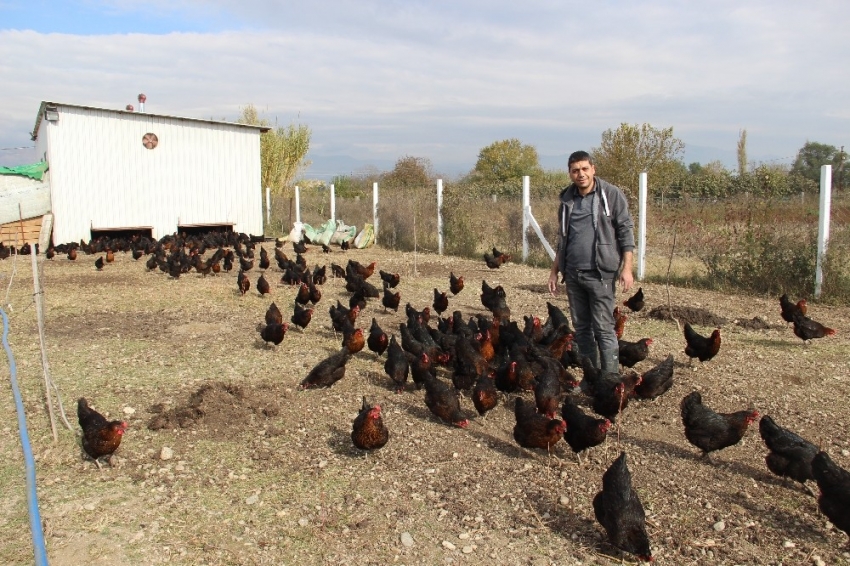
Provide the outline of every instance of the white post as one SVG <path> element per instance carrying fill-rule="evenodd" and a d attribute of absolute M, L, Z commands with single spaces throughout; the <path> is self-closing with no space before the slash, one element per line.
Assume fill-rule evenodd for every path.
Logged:
<path fill-rule="evenodd" d="M 522 183 L 522 250 L 523 262 L 527 261 L 529 253 L 528 233 L 530 209 L 530 176 L 523 176 Z"/>
<path fill-rule="evenodd" d="M 438 251 L 439 255 L 443 255 L 444 246 L 443 233 L 443 219 L 442 215 L 443 193 L 443 179 L 437 179 L 437 219 L 438 241 Z"/>
<path fill-rule="evenodd" d="M 335 188 L 334 184 L 330 184 L 330 212 L 331 219 L 334 223 L 336 219 L 335 216 Z"/>
<path fill-rule="evenodd" d="M 823 165 L 821 168 L 820 185 L 820 204 L 819 208 L 818 245 L 816 263 L 815 286 L 815 297 L 819 298 L 822 290 L 823 276 L 822 271 L 828 244 L 830 223 L 831 205 L 831 195 L 832 181 L 831 177 L 832 169 L 831 165 Z"/>
<path fill-rule="evenodd" d="M 267 219 L 266 224 L 270 226 L 270 213 L 271 209 L 270 202 L 270 187 L 266 187 L 266 205 Z"/>
<path fill-rule="evenodd" d="M 647 193 L 647 172 L 640 172 L 639 179 L 639 240 L 637 270 L 637 277 L 638 281 L 643 281 L 645 270 L 646 240 Z"/>
<path fill-rule="evenodd" d="M 378 182 L 373 182 L 373 221 L 374 239 L 374 243 L 377 244 L 378 242 Z"/>
<path fill-rule="evenodd" d="M 300 216 L 300 190 L 298 186 L 295 186 L 295 201 L 296 223 L 301 223 Z"/>

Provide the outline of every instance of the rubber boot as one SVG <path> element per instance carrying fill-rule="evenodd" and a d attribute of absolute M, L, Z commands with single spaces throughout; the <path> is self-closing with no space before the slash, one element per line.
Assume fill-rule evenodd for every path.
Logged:
<path fill-rule="evenodd" d="M 600 366 L 598 354 L 599 353 L 597 345 L 595 342 L 588 342 L 576 343 L 574 342 L 572 347 L 578 350 L 579 355 L 589 358 L 593 367 L 599 370 Z"/>
<path fill-rule="evenodd" d="M 619 353 L 618 349 L 612 349 L 610 350 L 602 350 L 600 353 L 600 362 L 602 370 L 608 373 L 619 373 Z"/>

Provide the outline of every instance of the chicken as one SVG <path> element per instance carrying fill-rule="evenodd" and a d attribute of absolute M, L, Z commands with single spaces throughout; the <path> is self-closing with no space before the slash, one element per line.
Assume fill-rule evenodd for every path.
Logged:
<path fill-rule="evenodd" d="M 351 269 L 365 280 L 372 276 L 377 265 L 374 261 L 369 264 L 365 266 L 354 260 L 349 259 L 346 270 L 347 272 Z"/>
<path fill-rule="evenodd" d="M 495 385 L 495 372 L 492 371 L 485 375 L 481 374 L 475 384 L 472 393 L 472 401 L 479 415 L 485 416 L 487 412 L 496 407 L 498 403 L 498 391 Z"/>
<path fill-rule="evenodd" d="M 349 325 L 343 331 L 342 347 L 347 349 L 352 355 L 362 350 L 365 345 L 365 337 L 362 328 L 356 328 L 356 329 Z"/>
<path fill-rule="evenodd" d="M 67 259 L 73 261 L 77 259 L 77 251 L 75 247 L 73 247 L 68 250 L 67 255 Z"/>
<path fill-rule="evenodd" d="M 692 362 L 692 358 L 697 358 L 702 362 L 711 360 L 719 351 L 721 343 L 720 329 L 716 328 L 709 337 L 705 337 L 694 331 L 690 324 L 685 321 L 684 328 L 684 334 L 686 342 L 685 354 L 690 358 L 688 363 Z"/>
<path fill-rule="evenodd" d="M 635 389 L 641 382 L 641 377 L 635 372 L 630 372 L 624 375 L 613 373 L 604 374 L 601 379 L 595 386 L 595 390 L 592 397 L 592 407 L 595 413 L 614 421 L 628 405 L 629 399 L 633 397 Z"/>
<path fill-rule="evenodd" d="M 652 338 L 643 338 L 636 342 L 632 342 L 623 340 L 618 340 L 619 352 L 619 363 L 624 366 L 630 368 L 647 358 L 649 351 L 649 347 L 652 343 Z"/>
<path fill-rule="evenodd" d="M 489 310 L 495 316 L 501 320 L 510 321 L 510 310 L 506 303 L 506 295 L 503 288 L 500 284 L 494 288 L 490 287 L 485 281 L 482 281 L 482 292 L 480 297 L 483 306 Z"/>
<path fill-rule="evenodd" d="M 97 271 L 102 271 L 102 270 L 104 266 L 104 259 L 102 255 L 100 258 L 99 256 L 95 262 L 95 266 Z"/>
<path fill-rule="evenodd" d="M 793 317 L 796 312 L 799 312 L 805 316 L 807 312 L 807 302 L 805 298 L 801 299 L 795 304 L 789 298 L 787 294 L 783 294 L 779 299 L 780 305 L 780 312 L 782 319 L 789 323 L 793 323 Z"/>
<path fill-rule="evenodd" d="M 821 511 L 835 527 L 850 535 L 850 473 L 833 462 L 826 452 L 821 451 L 813 458 L 812 467 L 813 474 L 821 493 L 818 499 L 818 506 Z"/>
<path fill-rule="evenodd" d="M 340 266 L 334 263 L 331 263 L 331 271 L 333 276 L 340 278 L 345 278 L 346 274 L 345 270 Z"/>
<path fill-rule="evenodd" d="M 585 413 L 568 397 L 564 401 L 561 412 L 562 417 L 567 426 L 564 438 L 581 463 L 580 452 L 599 445 L 603 443 L 611 426 L 611 421 L 607 419 L 594 417 Z"/>
<path fill-rule="evenodd" d="M 515 399 L 515 413 L 516 423 L 513 430 L 513 437 L 520 446 L 527 448 L 540 448 L 550 451 L 563 436 L 567 428 L 566 423 L 561 420 L 547 417 L 537 412 L 533 404 L 525 402 L 520 396 Z"/>
<path fill-rule="evenodd" d="M 282 313 L 275 303 L 273 301 L 270 306 L 269 306 L 265 315 L 265 320 L 266 324 L 273 324 L 271 323 L 282 324 L 283 322 L 283 317 Z"/>
<path fill-rule="evenodd" d="M 560 401 L 561 388 L 560 383 L 559 376 L 550 370 L 545 370 L 536 376 L 533 383 L 533 388 L 536 408 L 540 413 L 545 415 L 550 418 L 554 418 Z"/>
<path fill-rule="evenodd" d="M 387 309 L 391 309 L 397 312 L 399 307 L 400 299 L 400 292 L 391 293 L 389 287 L 385 286 L 383 290 L 382 305 L 385 307 L 385 313 Z"/>
<path fill-rule="evenodd" d="M 793 330 L 795 335 L 807 343 L 811 340 L 817 338 L 834 335 L 836 331 L 821 324 L 804 315 L 800 311 L 796 311 L 793 316 Z"/>
<path fill-rule="evenodd" d="M 270 260 L 268 254 L 265 249 L 261 245 L 259 268 L 264 270 L 270 268 Z"/>
<path fill-rule="evenodd" d="M 426 373 L 424 384 L 426 390 L 425 399 L 425 403 L 431 412 L 445 422 L 465 429 L 468 425 L 468 419 L 464 417 L 458 398 L 455 392 L 439 379 Z"/>
<path fill-rule="evenodd" d="M 643 374 L 640 384 L 635 389 L 635 394 L 638 398 L 645 399 L 654 399 L 666 392 L 673 384 L 674 355 L 669 354 L 667 358 L 654 367 Z"/>
<path fill-rule="evenodd" d="M 400 275 L 397 273 L 389 273 L 379 269 L 379 275 L 385 286 L 385 287 L 394 288 L 399 284 L 400 280 Z"/>
<path fill-rule="evenodd" d="M 246 272 L 252 269 L 254 265 L 254 261 L 252 260 L 248 260 L 243 257 L 240 257 L 239 260 L 240 268 L 241 270 Z"/>
<path fill-rule="evenodd" d="M 344 377 L 346 369 L 346 365 L 349 360 L 351 355 L 346 348 L 342 348 L 339 352 L 335 353 L 321 361 L 316 365 L 300 383 L 301 389 L 316 388 L 324 388 L 329 387 Z"/>
<path fill-rule="evenodd" d="M 295 302 L 305 305 L 310 301 L 310 293 L 308 285 L 305 283 L 301 283 L 295 297 Z"/>
<path fill-rule="evenodd" d="M 389 341 L 387 335 L 381 328 L 373 316 L 367 340 L 368 349 L 376 354 L 379 358 L 387 348 Z"/>
<path fill-rule="evenodd" d="M 519 388 L 517 371 L 518 363 L 512 360 L 497 368 L 494 381 L 497 389 L 504 392 L 511 392 L 515 391 Z"/>
<path fill-rule="evenodd" d="M 115 259 L 114 251 L 110 248 L 108 246 L 105 250 L 106 254 L 105 259 L 107 263 L 113 263 Z"/>
<path fill-rule="evenodd" d="M 489 253 L 484 253 L 483 256 L 485 262 L 488 268 L 492 269 L 496 269 L 500 268 L 505 261 L 504 256 L 495 257 Z"/>
<path fill-rule="evenodd" d="M 449 288 L 452 294 L 456 295 L 462 291 L 464 286 L 464 276 L 455 276 L 451 271 L 449 281 L 450 285 Z"/>
<path fill-rule="evenodd" d="M 512 257 L 510 254 L 507 254 L 499 250 L 494 246 L 491 251 L 492 251 L 492 256 L 495 258 L 504 258 L 504 261 L 510 261 Z"/>
<path fill-rule="evenodd" d="M 321 246 L 322 252 L 327 254 L 330 253 L 331 253 L 331 251 L 330 247 L 326 244 L 322 243 Z"/>
<path fill-rule="evenodd" d="M 237 285 L 242 296 L 246 294 L 250 288 L 250 279 L 245 275 L 244 271 L 240 270 L 237 277 Z"/>
<path fill-rule="evenodd" d="M 441 292 L 436 288 L 433 289 L 434 297 L 432 306 L 436 312 L 440 315 L 448 309 L 448 298 L 446 292 Z"/>
<path fill-rule="evenodd" d="M 417 356 L 410 354 L 406 354 L 410 364 L 410 373 L 417 390 L 422 388 L 427 380 L 432 378 L 436 378 L 436 369 L 432 358 L 426 352 L 422 352 Z"/>
<path fill-rule="evenodd" d="M 683 398 L 681 405 L 681 414 L 687 440 L 702 451 L 702 456 L 707 457 L 711 451 L 716 451 L 737 444 L 743 437 L 749 425 L 760 416 L 756 410 L 744 410 L 731 413 L 718 413 L 703 404 L 700 393 L 694 391 Z"/>
<path fill-rule="evenodd" d="M 623 300 L 623 305 L 628 307 L 632 312 L 638 312 L 644 308 L 644 294 L 641 286 L 634 295 L 624 301 Z"/>
<path fill-rule="evenodd" d="M 290 320 L 292 324 L 304 330 L 308 326 L 311 321 L 314 309 L 304 307 L 297 302 L 294 302 L 294 311 Z"/>
<path fill-rule="evenodd" d="M 351 245 L 349 240 L 343 240 L 340 244 L 340 246 L 341 250 L 345 251 L 349 250 Z"/>
<path fill-rule="evenodd" d="M 273 323 L 264 325 L 260 324 L 257 328 L 263 341 L 266 345 L 270 342 L 277 346 L 282 342 L 288 329 L 289 325 L 286 323 L 280 324 Z"/>
<path fill-rule="evenodd" d="M 650 543 L 645 524 L 645 511 L 638 495 L 632 486 L 631 475 L 626 462 L 626 453 L 624 451 L 605 472 L 602 479 L 602 490 L 593 498 L 593 508 L 597 520 L 607 533 L 609 542 L 620 550 L 633 554 L 643 561 L 653 561 Z"/>
<path fill-rule="evenodd" d="M 362 450 L 373 450 L 382 448 L 388 442 L 389 436 L 389 432 L 383 422 L 382 415 L 382 411 L 380 405 L 372 405 L 368 403 L 365 395 L 362 400 L 361 410 L 353 422 L 351 436 L 353 442 L 356 447 Z"/>
<path fill-rule="evenodd" d="M 270 286 L 269 282 L 265 278 L 263 274 L 261 274 L 257 282 L 256 287 L 261 296 L 265 294 L 270 293 Z"/>
<path fill-rule="evenodd" d="M 293 251 L 297 254 L 302 254 L 307 253 L 309 249 L 303 241 L 297 241 L 293 243 Z"/>
<path fill-rule="evenodd" d="M 117 420 L 109 421 L 101 414 L 90 407 L 86 399 L 81 397 L 78 401 L 77 413 L 79 424 L 82 430 L 82 447 L 86 454 L 93 459 L 97 467 L 100 468 L 99 459 L 104 456 L 112 466 L 112 456 L 119 447 L 128 426 L 126 422 Z"/>
<path fill-rule="evenodd" d="M 770 416 L 766 415 L 759 420 L 759 431 L 761 436 L 770 452 L 766 457 L 766 464 L 769 470 L 776 475 L 785 478 L 789 478 L 800 483 L 805 487 L 805 481 L 814 480 L 812 461 L 819 451 L 818 447 L 794 433 L 776 424 Z"/>
<path fill-rule="evenodd" d="M 389 342 L 387 359 L 384 364 L 384 369 L 388 376 L 392 379 L 396 386 L 396 392 L 400 393 L 403 391 L 410 372 L 410 368 L 407 355 L 398 343 L 393 335 Z"/>
<path fill-rule="evenodd" d="M 614 325 L 615 334 L 618 340 L 622 338 L 628 317 L 620 311 L 619 307 L 615 307 L 613 312 L 613 316 L 615 321 L 615 327 Z"/>

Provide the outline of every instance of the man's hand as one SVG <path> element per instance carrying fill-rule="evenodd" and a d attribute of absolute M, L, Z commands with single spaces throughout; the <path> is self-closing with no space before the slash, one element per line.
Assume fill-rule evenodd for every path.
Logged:
<path fill-rule="evenodd" d="M 632 287 L 634 282 L 633 269 L 633 253 L 631 250 L 623 253 L 623 264 L 619 279 L 619 282 L 624 292 L 629 291 Z"/>
<path fill-rule="evenodd" d="M 551 272 L 548 281 L 548 288 L 550 292 L 553 296 L 558 294 L 558 273 L 557 271 Z"/>

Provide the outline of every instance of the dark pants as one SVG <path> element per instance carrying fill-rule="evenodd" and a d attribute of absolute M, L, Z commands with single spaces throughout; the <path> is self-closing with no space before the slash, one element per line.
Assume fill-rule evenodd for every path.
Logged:
<path fill-rule="evenodd" d="M 565 277 L 571 317 L 575 332 L 575 340 L 582 355 L 590 355 L 590 352 L 581 352 L 582 348 L 596 347 L 603 352 L 618 351 L 618 343 L 614 329 L 613 313 L 615 300 L 616 273 L 609 273 L 594 271 L 577 272 L 568 270 Z"/>

